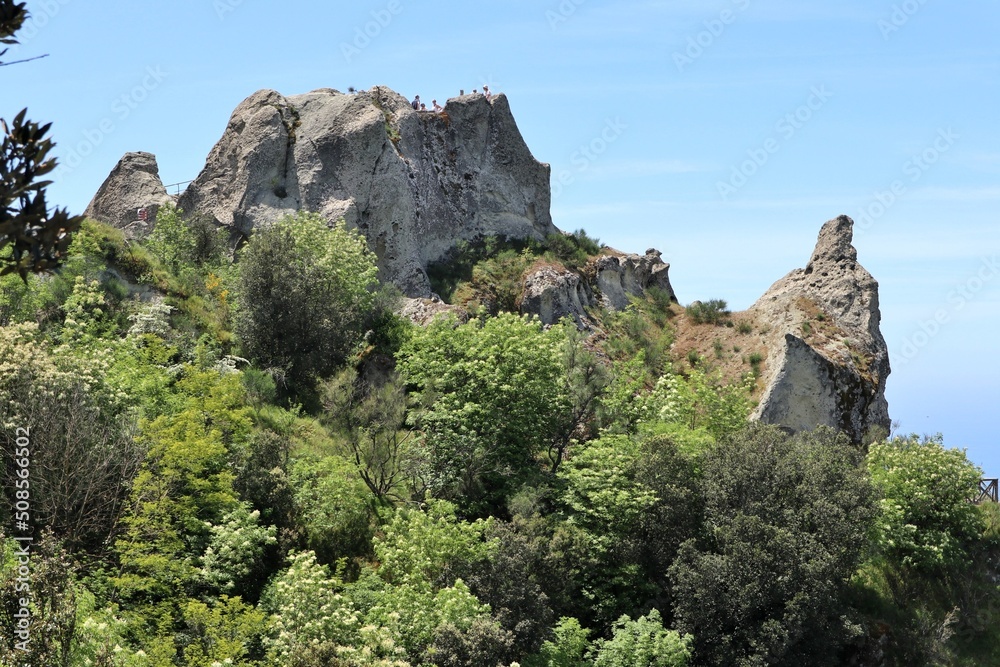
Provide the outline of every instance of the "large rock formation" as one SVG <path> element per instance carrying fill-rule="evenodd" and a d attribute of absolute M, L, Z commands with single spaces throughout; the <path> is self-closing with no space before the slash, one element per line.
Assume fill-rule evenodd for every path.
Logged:
<path fill-rule="evenodd" d="M 188 214 L 207 216 L 243 236 L 300 209 L 318 212 L 331 222 L 342 218 L 362 232 L 377 256 L 382 280 L 397 284 L 409 298 L 403 313 L 418 323 L 457 309 L 433 298 L 426 272 L 429 264 L 450 258 L 458 243 L 489 236 L 541 239 L 557 231 L 550 218 L 549 166 L 535 161 L 520 135 L 505 97 L 463 96 L 448 100 L 444 113 L 414 112 L 405 98 L 382 86 L 347 96 L 329 88 L 289 97 L 267 89 L 253 94 L 236 108 L 220 141 L 213 148 L 202 171 L 178 202 Z M 743 316 L 756 324 L 761 349 L 768 351 L 755 418 L 797 430 L 833 425 L 859 441 L 871 426 L 890 426 L 884 389 L 890 371 L 885 341 L 880 334 L 877 283 L 859 263 L 852 243 L 852 220 L 843 216 L 824 224 L 809 264 L 776 282 Z M 549 324 L 569 315 L 583 328 L 589 327 L 588 309 L 598 306 L 619 311 L 654 287 L 675 301 L 665 264 L 656 250 L 632 256 L 608 248 L 578 272 L 543 261 L 523 277 L 520 309 Z M 158 206 L 171 200 L 159 179 L 155 158 L 149 153 L 126 153 L 86 210 L 86 214 L 139 235 L 147 231 Z M 148 224 L 137 224 L 136 211 L 147 209 Z"/>
<path fill-rule="evenodd" d="M 425 269 L 430 262 L 444 258 L 457 242 L 487 235 L 541 238 L 556 231 L 550 217 L 549 166 L 535 161 L 518 131 L 505 96 L 466 95 L 448 100 L 444 113 L 414 112 L 405 98 L 382 86 L 348 96 L 328 88 L 286 98 L 273 90 L 257 91 L 236 108 L 220 141 L 214 146 L 201 173 L 178 202 L 187 213 L 208 214 L 220 223 L 247 235 L 257 226 L 270 224 L 287 214 L 302 209 L 318 212 L 332 222 L 341 217 L 364 233 L 379 260 L 381 277 L 398 285 L 408 296 L 431 296 Z"/>
<path fill-rule="evenodd" d="M 129 152 L 124 155 L 101 186 L 85 211 L 87 217 L 109 224 L 123 230 L 131 237 L 142 237 L 150 231 L 154 223 L 158 208 L 162 205 L 173 201 L 160 180 L 155 156 L 147 152 Z M 145 210 L 145 220 L 140 219 L 139 209 Z"/>
<path fill-rule="evenodd" d="M 877 281 L 857 262 L 857 253 L 852 244 L 853 221 L 845 215 L 824 224 L 811 258 L 805 268 L 793 271 L 777 282 L 746 313 L 767 327 L 768 353 L 763 379 L 764 387 L 754 417 L 764 422 L 782 425 L 793 430 L 806 430 L 825 425 L 843 430 L 858 442 L 872 426 L 888 429 L 890 424 L 884 390 L 890 369 L 886 344 L 879 328 L 880 318 Z"/>

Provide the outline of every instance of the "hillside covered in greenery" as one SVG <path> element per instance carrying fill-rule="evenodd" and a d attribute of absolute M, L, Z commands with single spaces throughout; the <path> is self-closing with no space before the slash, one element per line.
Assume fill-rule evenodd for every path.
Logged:
<path fill-rule="evenodd" d="M 435 290 L 462 310 L 419 327 L 396 314 L 399 295 L 380 283 L 374 256 L 359 234 L 304 212 L 256 233 L 234 259 L 215 225 L 164 208 L 146 241 L 129 241 L 113 228 L 88 220 L 75 236 L 64 268 L 55 276 L 0 277 L 0 461 L 5 501 L 0 507 L 0 665 L 106 667 L 329 666 L 608 667 L 1000 664 L 1000 507 L 971 504 L 982 472 L 938 437 L 870 435 L 859 445 L 829 428 L 794 434 L 748 421 L 762 361 L 719 300 L 684 309 L 654 290 L 619 313 L 593 309 L 589 332 L 568 321 L 548 327 L 517 313 L 519 280 L 539 262 L 582 271 L 599 246 L 582 233 L 514 247 L 486 238 L 430 272 Z M 19 500 L 30 499 L 30 523 L 15 535 Z M 21 614 L 25 578 L 30 582 L 30 620 Z M 31 535 L 29 577 L 23 569 L 24 535 Z"/>

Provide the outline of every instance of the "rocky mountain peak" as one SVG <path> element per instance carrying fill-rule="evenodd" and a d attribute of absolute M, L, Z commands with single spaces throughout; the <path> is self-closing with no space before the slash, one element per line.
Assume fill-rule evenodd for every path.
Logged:
<path fill-rule="evenodd" d="M 381 275 L 411 296 L 430 297 L 427 265 L 446 257 L 458 242 L 489 236 L 542 239 L 555 231 L 550 215 L 549 166 L 535 160 L 520 134 L 506 97 L 501 93 L 488 100 L 483 94 L 465 95 L 447 100 L 443 112 L 414 111 L 405 97 L 382 85 L 350 95 L 328 88 L 290 97 L 273 90 L 260 90 L 237 105 L 222 136 L 209 154 L 204 168 L 179 199 L 179 205 L 188 215 L 204 215 L 242 235 L 301 209 L 318 212 L 332 223 L 341 218 L 364 234 L 378 258 Z M 92 217 L 121 227 L 134 212 L 134 201 L 124 196 L 138 182 L 133 178 L 123 185 L 114 171 L 87 210 Z"/>
<path fill-rule="evenodd" d="M 784 425 L 795 430 L 811 429 L 820 424 L 841 428 L 858 440 L 873 426 L 889 428 L 888 407 L 884 397 L 886 379 L 890 372 L 887 346 L 879 328 L 881 318 L 877 282 L 857 260 L 857 252 L 852 243 L 853 220 L 846 216 L 840 216 L 823 224 L 810 260 L 804 269 L 796 269 L 775 283 L 749 310 L 755 319 L 770 324 L 767 369 L 763 378 L 765 386 L 755 416 L 763 421 Z"/>
<path fill-rule="evenodd" d="M 130 236 L 140 237 L 146 234 L 151 228 L 159 206 L 172 201 L 160 179 L 155 155 L 147 152 L 128 152 L 121 158 L 86 209 L 84 214 L 90 218 L 110 224 L 123 230 Z M 140 209 L 146 211 L 142 215 L 145 219 L 140 219 Z"/>
<path fill-rule="evenodd" d="M 533 157 L 517 127 L 506 96 L 473 94 L 448 99 L 442 112 L 414 111 L 405 97 L 386 87 L 377 86 L 351 95 L 327 88 L 287 97 L 274 90 L 259 90 L 238 105 L 198 176 L 179 199 L 179 206 L 189 215 L 205 216 L 243 236 L 299 210 L 316 211 L 332 223 L 341 218 L 364 235 L 378 260 L 381 280 L 394 283 L 410 298 L 407 313 L 420 322 L 454 308 L 433 299 L 427 272 L 429 264 L 448 260 L 460 243 L 495 237 L 542 240 L 557 232 L 550 215 L 550 168 Z M 860 440 L 872 426 L 889 427 L 884 385 L 890 370 L 886 345 L 881 333 L 877 281 L 857 262 L 852 219 L 842 215 L 823 224 L 809 262 L 776 282 L 744 315 L 755 324 L 766 359 L 760 379 L 760 400 L 754 417 L 798 431 L 831 425 Z M 550 324 L 567 315 L 586 328 L 592 307 L 620 310 L 655 287 L 657 299 L 676 300 L 668 278 L 669 266 L 653 248 L 640 257 L 605 248 L 580 271 L 541 263 L 523 275 L 518 307 Z M 140 235 L 150 228 L 136 223 L 137 209 L 157 206 L 171 200 L 158 177 L 155 157 L 148 153 L 126 153 L 87 208 L 87 215 Z"/>
<path fill-rule="evenodd" d="M 853 263 L 857 261 L 857 252 L 852 244 L 853 236 L 853 219 L 843 215 L 826 222 L 822 227 L 814 251 L 805 269 L 807 274 L 817 271 L 822 271 L 830 266 L 842 265 L 846 263 Z"/>

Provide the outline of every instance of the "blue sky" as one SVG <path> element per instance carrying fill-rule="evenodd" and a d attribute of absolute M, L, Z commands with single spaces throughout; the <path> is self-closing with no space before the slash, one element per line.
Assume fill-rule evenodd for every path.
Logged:
<path fill-rule="evenodd" d="M 195 178 L 237 103 L 261 87 L 291 95 L 322 87 L 388 85 L 408 97 L 444 98 L 484 85 L 506 94 L 533 155 L 553 166 L 553 219 L 562 229 L 583 229 L 626 251 L 663 250 L 680 301 L 724 297 L 735 310 L 745 308 L 787 271 L 806 264 L 821 223 L 843 212 L 855 218 L 859 259 L 879 281 L 884 329 L 893 368 L 888 386 L 890 413 L 902 432 L 942 433 L 950 446 L 967 447 L 971 458 L 994 476 L 1000 475 L 1000 441 L 991 417 L 1000 399 L 1000 85 L 1000 5 L 993 0 L 845 0 L 836 3 L 781 0 L 656 1 L 534 0 L 316 2 L 303 0 L 196 0 L 114 2 L 28 1 L 34 18 L 7 59 L 51 54 L 42 60 L 0 69 L 0 116 L 9 118 L 26 105 L 33 119 L 51 121 L 63 165 L 49 199 L 80 213 L 124 151 L 155 152 L 165 184 Z"/>

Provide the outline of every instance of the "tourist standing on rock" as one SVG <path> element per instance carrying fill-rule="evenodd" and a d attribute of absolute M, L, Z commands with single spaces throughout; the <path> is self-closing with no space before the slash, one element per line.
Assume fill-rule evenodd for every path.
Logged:
<path fill-rule="evenodd" d="M 412 109 L 415 110 L 419 110 L 420 106 L 420 98 L 417 94 L 411 104 Z"/>
<path fill-rule="evenodd" d="M 483 85 L 483 93 L 485 96 L 487 100 L 491 100 L 492 96 L 492 94 L 489 89 L 487 85 Z"/>
<path fill-rule="evenodd" d="M 434 100 L 432 100 L 432 110 L 439 113 L 443 111 L 443 107 Z"/>
<path fill-rule="evenodd" d="M 421 102 L 419 111 L 427 111 L 427 109 L 426 104 L 422 103 Z"/>

